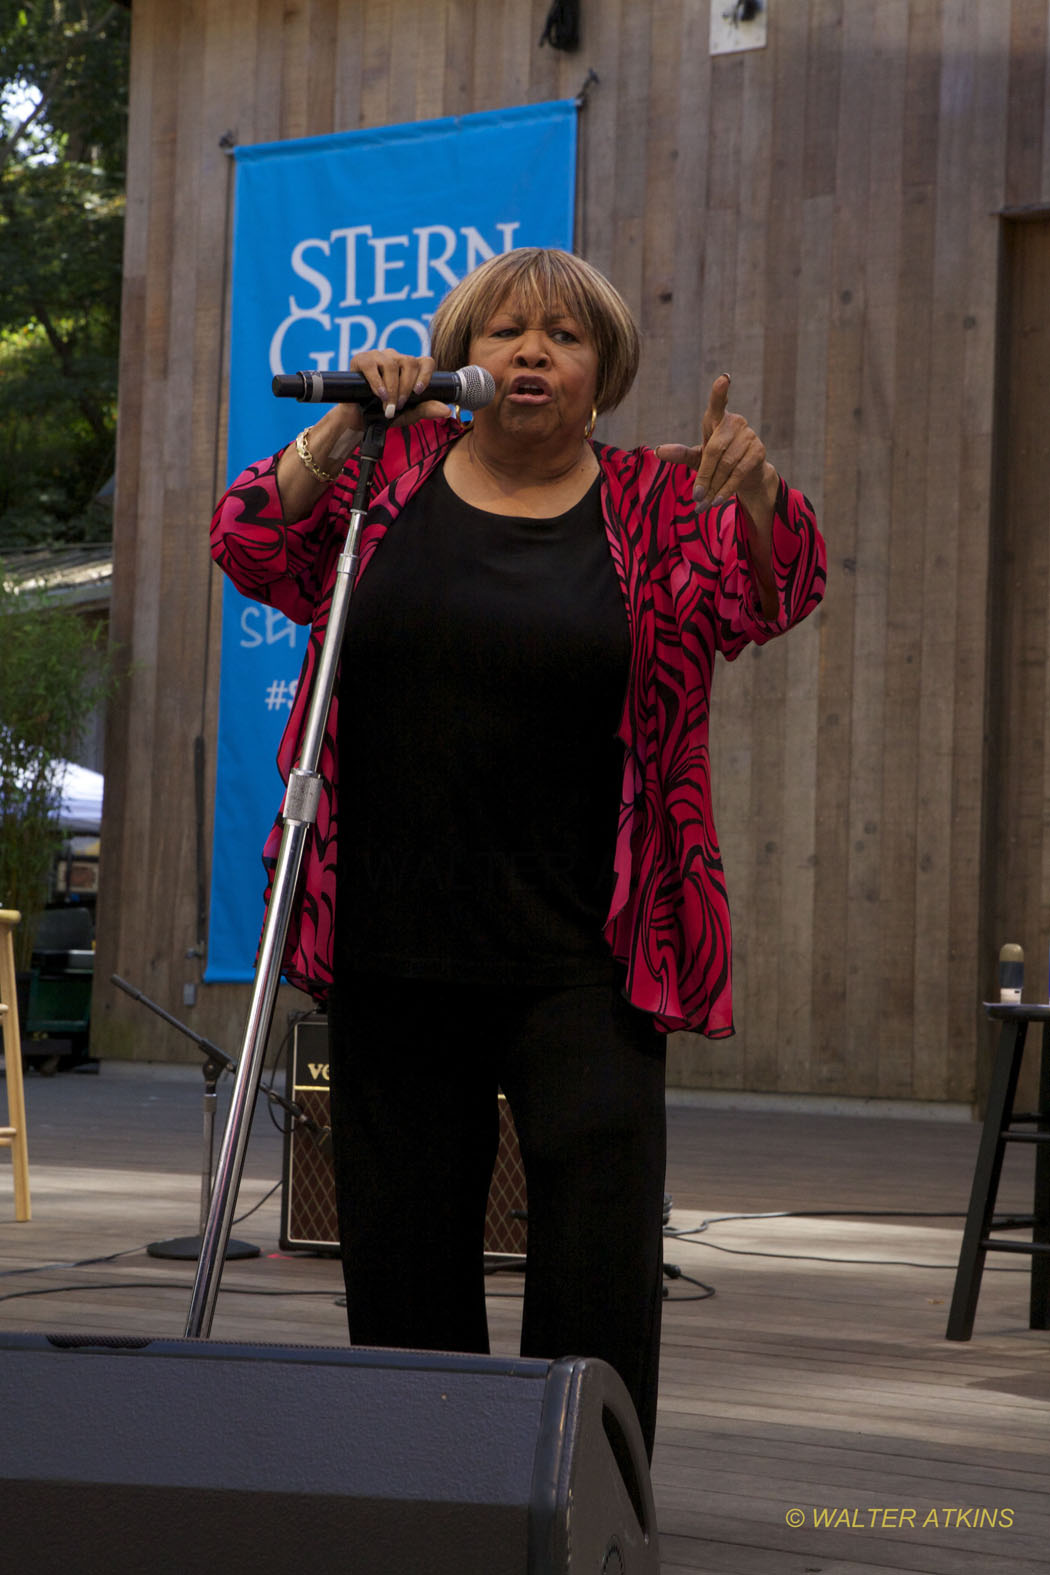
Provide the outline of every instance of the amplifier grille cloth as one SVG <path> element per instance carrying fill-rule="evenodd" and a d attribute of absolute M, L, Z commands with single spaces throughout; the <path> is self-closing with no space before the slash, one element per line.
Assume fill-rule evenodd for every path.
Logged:
<path fill-rule="evenodd" d="M 332 1161 L 313 1134 L 299 1126 L 285 1139 L 280 1242 L 281 1248 L 335 1251 L 339 1246 Z M 501 1256 L 524 1255 L 527 1241 L 525 1173 L 509 1103 L 500 1095 L 500 1140 L 488 1201 L 485 1236 L 485 1252 Z M 286 1096 L 295 1101 L 312 1121 L 325 1128 L 329 1120 L 327 1028 L 324 1017 L 312 1016 L 301 1020 L 294 1029 Z"/>

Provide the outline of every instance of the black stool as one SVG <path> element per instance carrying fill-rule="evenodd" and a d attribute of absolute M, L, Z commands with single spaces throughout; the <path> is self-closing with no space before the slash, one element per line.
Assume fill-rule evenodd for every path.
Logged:
<path fill-rule="evenodd" d="M 986 1253 L 992 1251 L 1027 1253 L 1032 1259 L 1031 1272 L 1029 1328 L 1050 1328 L 1050 1005 L 985 1003 L 988 1016 L 1002 1023 L 945 1338 L 963 1341 L 971 1338 Z M 1036 1144 L 1033 1214 L 995 1218 L 994 1211 L 1006 1143 L 1011 1142 Z M 1017 1114 L 1013 1108 L 1028 1024 L 1039 1022 L 1043 1027 L 1037 1111 Z M 999 1239 L 991 1231 L 1031 1229 L 1032 1239 L 1025 1241 Z"/>

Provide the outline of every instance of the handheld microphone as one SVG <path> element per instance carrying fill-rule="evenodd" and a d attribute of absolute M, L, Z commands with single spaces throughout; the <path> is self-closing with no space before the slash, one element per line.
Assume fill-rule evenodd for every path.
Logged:
<path fill-rule="evenodd" d="M 291 397 L 301 402 L 370 404 L 378 399 L 362 374 L 348 371 L 324 372 L 299 372 L 275 375 L 271 384 L 275 397 Z M 492 375 L 485 368 L 469 365 L 453 372 L 435 371 L 429 384 L 421 393 L 409 395 L 405 408 L 416 406 L 429 400 L 436 400 L 472 411 L 485 407 L 494 398 L 495 384 Z"/>

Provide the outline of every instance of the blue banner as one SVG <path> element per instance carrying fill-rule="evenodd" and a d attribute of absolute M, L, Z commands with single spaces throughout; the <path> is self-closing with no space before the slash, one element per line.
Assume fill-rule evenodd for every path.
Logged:
<path fill-rule="evenodd" d="M 411 354 L 427 351 L 429 322 L 442 295 L 484 259 L 527 244 L 572 249 L 577 106 L 570 100 L 467 116 L 236 149 L 227 482 L 249 463 L 282 447 L 324 409 L 301 407 L 271 395 L 271 377 L 280 372 L 345 369 L 355 352 L 388 346 Z M 210 982 L 251 980 L 263 911 L 260 851 L 282 797 L 274 755 L 292 703 L 308 632 L 269 608 L 243 598 L 227 580 L 224 586 L 222 651 L 208 961 L 205 978 Z"/>

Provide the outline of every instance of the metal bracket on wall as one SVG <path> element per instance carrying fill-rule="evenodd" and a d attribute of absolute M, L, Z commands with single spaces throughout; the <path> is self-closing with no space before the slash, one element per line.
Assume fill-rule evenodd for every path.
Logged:
<path fill-rule="evenodd" d="M 592 86 L 600 85 L 600 79 L 593 68 L 589 68 L 588 72 L 575 97 L 575 104 L 580 109 L 586 107 L 589 91 Z"/>

